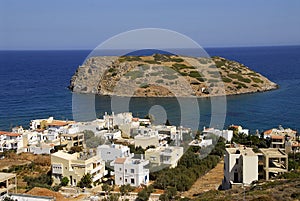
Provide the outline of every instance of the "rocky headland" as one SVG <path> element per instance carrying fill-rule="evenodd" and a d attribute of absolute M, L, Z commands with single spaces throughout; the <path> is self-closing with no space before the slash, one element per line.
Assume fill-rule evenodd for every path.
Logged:
<path fill-rule="evenodd" d="M 276 89 L 278 85 L 262 75 L 254 71 L 242 64 L 235 61 L 231 61 L 221 57 L 213 57 L 209 58 L 205 57 L 198 58 L 185 56 L 171 55 L 154 54 L 150 56 L 105 56 L 91 57 L 82 65 L 77 70 L 70 81 L 69 89 L 73 92 L 78 93 L 89 93 L 103 95 L 132 96 L 137 97 L 163 97 L 180 96 L 184 97 L 189 96 L 206 97 L 224 95 L 233 95 L 260 92 Z"/>

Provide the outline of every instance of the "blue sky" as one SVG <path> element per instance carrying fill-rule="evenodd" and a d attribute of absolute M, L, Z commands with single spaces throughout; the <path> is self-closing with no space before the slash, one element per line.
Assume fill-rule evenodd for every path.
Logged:
<path fill-rule="evenodd" d="M 170 1 L 154 0 L 150 1 L 132 0 L 109 1 L 93 0 L 76 1 L 72 0 L 51 0 L 46 1 L 34 0 L 21 1 L 17 0 L 0 0 L 0 49 L 93 49 L 106 39 L 122 32 L 140 28 L 159 28 L 170 29 L 186 35 L 205 47 L 252 46 L 285 45 L 300 45 L 300 0 L 285 1 L 281 0 L 264 1 L 260 0 L 243 1 L 239 0 L 196 0 L 182 1 L 174 0 Z"/>

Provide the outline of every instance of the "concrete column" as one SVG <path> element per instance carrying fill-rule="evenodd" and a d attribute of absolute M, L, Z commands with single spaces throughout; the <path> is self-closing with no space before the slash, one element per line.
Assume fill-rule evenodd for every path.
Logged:
<path fill-rule="evenodd" d="M 269 180 L 269 157 L 268 156 L 264 156 L 266 157 L 265 161 L 266 159 L 265 166 L 265 175 L 266 173 L 265 177 L 266 175 L 266 180 Z"/>

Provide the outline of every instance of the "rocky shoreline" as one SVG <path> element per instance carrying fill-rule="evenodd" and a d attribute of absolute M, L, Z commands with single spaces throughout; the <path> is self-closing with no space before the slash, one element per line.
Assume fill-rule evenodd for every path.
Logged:
<path fill-rule="evenodd" d="M 77 70 L 70 81 L 69 89 L 73 92 L 78 93 L 88 93 L 102 95 L 136 97 L 204 97 L 245 94 L 261 92 L 277 89 L 278 85 L 262 75 L 235 61 L 231 61 L 221 57 L 203 58 L 188 57 L 184 56 L 155 54 L 150 56 L 123 56 L 121 57 L 111 56 L 91 57 L 81 66 Z"/>

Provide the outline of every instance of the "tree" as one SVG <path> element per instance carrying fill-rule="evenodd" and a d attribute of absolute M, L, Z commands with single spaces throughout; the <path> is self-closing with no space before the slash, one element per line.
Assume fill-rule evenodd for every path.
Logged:
<path fill-rule="evenodd" d="M 90 130 L 85 130 L 84 133 L 84 137 L 86 145 L 89 148 L 96 148 L 100 145 L 104 144 L 105 140 L 105 138 L 95 136 L 94 132 Z"/>
<path fill-rule="evenodd" d="M 127 185 L 121 185 L 120 187 L 120 191 L 122 196 L 125 195 L 126 195 L 130 192 L 134 190 L 134 187 L 130 186 L 130 184 L 125 184 Z"/>
<path fill-rule="evenodd" d="M 12 198 L 8 196 L 7 196 L 2 200 L 5 201 L 17 201 L 17 199 L 15 200 Z"/>
<path fill-rule="evenodd" d="M 138 193 L 138 198 L 137 196 L 136 201 L 145 201 L 149 200 L 150 195 L 154 190 L 153 186 L 151 185 L 149 186 L 147 188 L 147 186 L 141 191 Z"/>
<path fill-rule="evenodd" d="M 109 195 L 107 198 L 102 199 L 105 201 L 118 201 L 120 196 L 119 194 L 113 194 Z"/>
<path fill-rule="evenodd" d="M 167 126 L 171 126 L 171 124 L 167 118 L 165 125 Z"/>
<path fill-rule="evenodd" d="M 129 192 L 133 191 L 134 189 L 135 188 L 129 185 L 131 184 L 126 184 L 128 185 L 121 185 L 120 188 L 120 192 L 122 196 L 125 196 L 129 194 Z"/>
<path fill-rule="evenodd" d="M 173 199 L 177 194 L 176 188 L 174 187 L 169 187 L 166 191 L 165 193 L 160 195 L 159 200 L 164 201 L 168 201 Z"/>
<path fill-rule="evenodd" d="M 61 186 L 67 186 L 69 182 L 69 179 L 67 177 L 63 177 L 61 180 Z"/>
<path fill-rule="evenodd" d="M 91 183 L 92 185 L 92 178 L 91 174 L 88 173 L 84 175 L 78 183 L 77 186 L 81 188 L 88 187 L 86 188 L 90 188 L 92 187 Z"/>
<path fill-rule="evenodd" d="M 111 191 L 112 188 L 107 184 L 105 182 L 102 186 L 102 190 L 105 191 L 106 195 L 107 194 Z"/>

